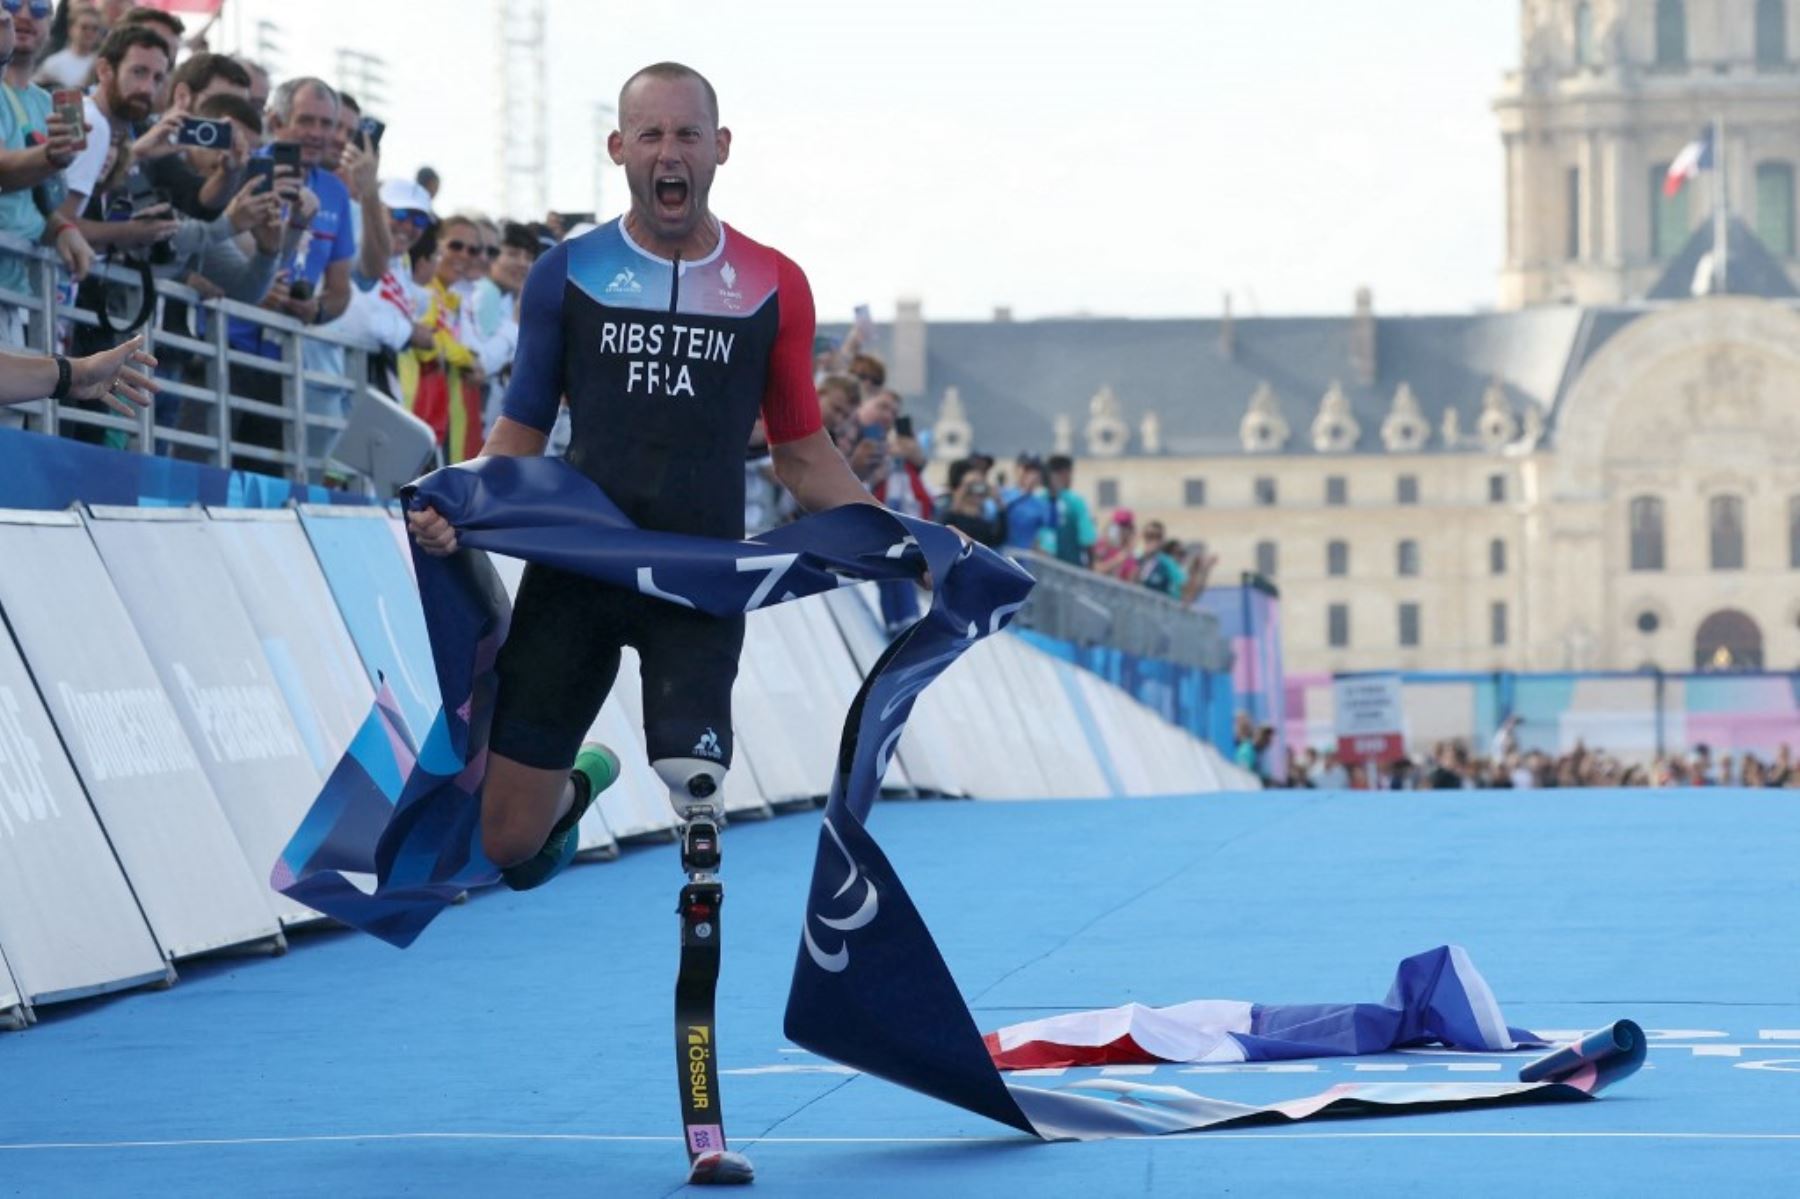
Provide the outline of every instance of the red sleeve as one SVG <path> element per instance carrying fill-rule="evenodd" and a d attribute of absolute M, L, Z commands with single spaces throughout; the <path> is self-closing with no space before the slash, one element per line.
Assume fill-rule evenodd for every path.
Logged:
<path fill-rule="evenodd" d="M 813 345 L 815 333 L 815 311 L 809 284 L 800 268 L 784 256 L 778 256 L 777 295 L 779 323 L 769 362 L 767 382 L 761 405 L 768 441 L 772 445 L 800 440 L 823 427 L 813 375 Z"/>

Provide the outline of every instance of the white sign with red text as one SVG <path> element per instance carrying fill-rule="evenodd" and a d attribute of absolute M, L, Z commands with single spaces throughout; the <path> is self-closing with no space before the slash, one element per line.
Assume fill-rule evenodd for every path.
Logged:
<path fill-rule="evenodd" d="M 1335 677 L 1333 681 L 1335 720 L 1339 759 L 1347 765 L 1393 762 L 1404 755 L 1404 728 L 1400 676 L 1389 673 Z"/>

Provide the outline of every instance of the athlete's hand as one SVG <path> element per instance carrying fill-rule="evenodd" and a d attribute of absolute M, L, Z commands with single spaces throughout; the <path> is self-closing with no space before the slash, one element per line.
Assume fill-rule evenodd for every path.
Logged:
<path fill-rule="evenodd" d="M 408 527 L 418 545 L 427 553 L 436 556 L 446 556 L 458 549 L 455 528 L 430 506 L 421 510 L 409 511 L 407 515 Z"/>

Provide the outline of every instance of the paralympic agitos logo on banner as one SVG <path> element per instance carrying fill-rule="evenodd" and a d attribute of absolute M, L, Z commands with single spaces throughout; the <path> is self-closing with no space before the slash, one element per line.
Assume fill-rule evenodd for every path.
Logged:
<path fill-rule="evenodd" d="M 810 957 L 819 968 L 831 973 L 841 973 L 849 966 L 851 954 L 848 934 L 872 924 L 879 912 L 879 894 L 872 880 L 855 862 L 829 818 L 823 820 L 823 827 L 842 856 L 848 869 L 847 877 L 830 898 L 835 901 L 850 893 L 859 881 L 863 884 L 863 895 L 860 903 L 848 916 L 832 917 L 819 912 L 810 912 L 803 928 L 803 941 Z M 839 935 L 837 948 L 827 953 L 813 934 L 814 921 Z"/>

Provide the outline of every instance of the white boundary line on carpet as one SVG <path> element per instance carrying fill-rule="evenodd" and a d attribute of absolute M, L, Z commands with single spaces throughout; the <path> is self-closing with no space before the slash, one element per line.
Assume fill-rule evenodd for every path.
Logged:
<path fill-rule="evenodd" d="M 330 1134 L 254 1137 L 76 1142 L 0 1143 L 0 1152 L 249 1146 L 435 1140 L 607 1143 L 681 1143 L 680 1136 L 615 1134 L 463 1132 L 408 1132 L 402 1133 Z M 1514 1131 L 1204 1132 L 1125 1139 L 1194 1143 L 1222 1140 L 1501 1139 L 1643 1140 L 1800 1141 L 1800 1133 L 1611 1131 Z M 788 1137 L 743 1138 L 743 1145 L 1005 1144 L 1028 1141 L 1023 1135 L 980 1137 Z"/>

